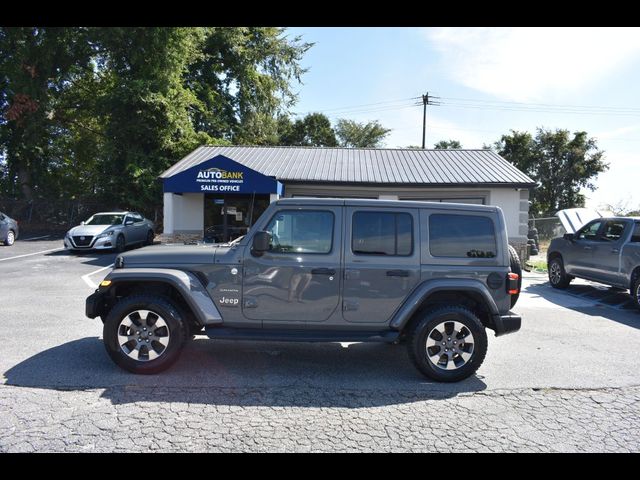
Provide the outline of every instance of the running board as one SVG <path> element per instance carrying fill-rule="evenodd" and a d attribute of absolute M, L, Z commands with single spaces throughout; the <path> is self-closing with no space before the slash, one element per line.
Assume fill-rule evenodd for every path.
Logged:
<path fill-rule="evenodd" d="M 382 342 L 391 343 L 397 340 L 399 336 L 399 332 L 390 330 L 382 331 L 338 331 L 271 329 L 216 327 L 211 327 L 205 328 L 205 333 L 209 338 L 216 339 L 279 341 L 304 342 Z"/>

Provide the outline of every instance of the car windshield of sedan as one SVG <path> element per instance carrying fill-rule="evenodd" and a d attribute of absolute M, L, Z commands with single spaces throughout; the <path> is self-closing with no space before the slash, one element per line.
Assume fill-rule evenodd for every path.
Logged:
<path fill-rule="evenodd" d="M 89 218 L 85 223 L 85 225 L 117 225 L 122 223 L 124 215 L 104 214 L 98 214 Z"/>

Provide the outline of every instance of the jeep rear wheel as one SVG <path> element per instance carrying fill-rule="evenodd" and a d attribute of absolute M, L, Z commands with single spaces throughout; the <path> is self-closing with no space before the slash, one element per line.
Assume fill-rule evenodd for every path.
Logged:
<path fill-rule="evenodd" d="M 508 248 L 510 260 L 510 264 L 511 272 L 518 274 L 518 293 L 511 295 L 511 308 L 513 308 L 517 302 L 521 290 L 522 282 L 522 267 L 521 262 L 516 250 L 513 246 L 509 245 Z"/>
<path fill-rule="evenodd" d="M 569 276 L 565 271 L 562 259 L 559 257 L 555 257 L 549 261 L 548 269 L 548 273 L 549 281 L 552 287 L 560 289 L 566 289 L 569 285 L 573 277 Z"/>
<path fill-rule="evenodd" d="M 487 337 L 485 329 L 478 317 L 471 311 L 463 307 L 452 305 L 448 305 L 429 312 L 415 325 L 409 335 L 407 346 L 410 359 L 421 373 L 433 380 L 444 382 L 455 382 L 466 378 L 475 373 L 482 363 L 485 357 L 487 349 Z"/>
<path fill-rule="evenodd" d="M 180 311 L 166 297 L 150 295 L 139 295 L 124 298 L 113 307 L 104 322 L 103 335 L 106 350 L 113 361 L 122 368 L 134 373 L 153 374 L 167 369 L 176 361 L 185 342 L 186 328 Z"/>

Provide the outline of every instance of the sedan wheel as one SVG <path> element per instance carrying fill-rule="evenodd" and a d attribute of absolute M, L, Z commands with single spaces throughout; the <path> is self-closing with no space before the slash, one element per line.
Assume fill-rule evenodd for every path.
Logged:
<path fill-rule="evenodd" d="M 5 242 L 4 242 L 6 246 L 11 246 L 14 244 L 15 240 L 15 236 L 14 232 L 10 230 L 7 235 Z"/>

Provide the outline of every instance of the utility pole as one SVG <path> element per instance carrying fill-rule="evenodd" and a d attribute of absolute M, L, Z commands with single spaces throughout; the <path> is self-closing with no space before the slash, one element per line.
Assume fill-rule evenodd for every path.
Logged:
<path fill-rule="evenodd" d="M 440 105 L 440 103 L 431 101 L 434 99 L 438 99 L 441 97 L 436 97 L 430 96 L 428 92 L 422 95 L 423 109 L 423 126 L 422 145 L 422 149 L 425 149 L 426 135 L 426 109 L 427 105 Z"/>

